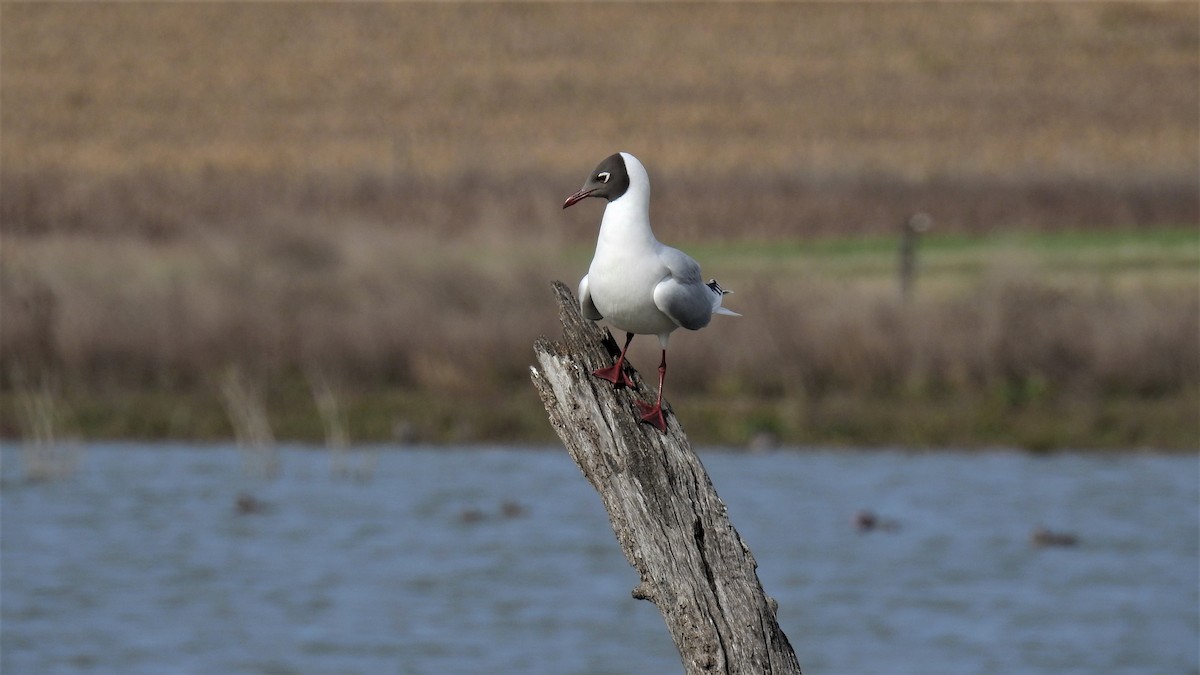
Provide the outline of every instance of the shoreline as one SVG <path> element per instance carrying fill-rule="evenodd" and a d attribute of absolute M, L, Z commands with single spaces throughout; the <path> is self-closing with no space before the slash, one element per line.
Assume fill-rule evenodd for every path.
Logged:
<path fill-rule="evenodd" d="M 673 406 L 696 446 L 729 448 L 750 451 L 795 448 L 853 449 L 858 448 L 893 448 L 907 452 L 974 451 L 1003 448 L 1036 453 L 1145 451 L 1163 454 L 1185 454 L 1200 451 L 1200 434 L 1186 429 L 1199 426 L 1194 412 L 1200 405 L 1200 391 L 1154 400 L 1119 398 L 1085 404 L 1073 400 L 1013 407 L 964 395 L 953 405 L 942 399 L 904 400 L 865 396 L 852 405 L 836 398 L 806 406 L 792 398 L 726 401 L 710 396 L 677 400 Z M 556 445 L 553 433 L 532 390 L 493 397 L 432 397 L 412 392 L 383 392 L 358 397 L 344 405 L 344 437 L 351 447 L 378 444 L 403 446 L 494 445 Z M 89 442 L 143 442 L 238 443 L 238 433 L 216 396 L 203 393 L 161 394 L 131 391 L 124 396 L 72 397 L 56 401 L 54 438 Z M 325 445 L 327 432 L 312 402 L 272 400 L 266 411 L 271 443 Z M 7 443 L 22 443 L 29 423 L 19 418 L 16 394 L 5 392 L 0 395 L 0 439 Z"/>

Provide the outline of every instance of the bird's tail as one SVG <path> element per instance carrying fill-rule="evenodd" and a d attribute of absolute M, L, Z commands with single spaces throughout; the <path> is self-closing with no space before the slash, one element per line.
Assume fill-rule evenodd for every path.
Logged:
<path fill-rule="evenodd" d="M 707 283 L 708 288 L 713 292 L 713 306 L 712 313 L 733 316 L 741 316 L 740 314 L 723 307 L 722 303 L 724 295 L 732 293 L 732 291 L 723 289 L 714 278 Z"/>

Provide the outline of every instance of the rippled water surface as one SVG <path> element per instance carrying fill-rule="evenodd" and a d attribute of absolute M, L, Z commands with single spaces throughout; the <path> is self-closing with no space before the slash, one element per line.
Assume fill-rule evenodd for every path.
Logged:
<path fill-rule="evenodd" d="M 655 606 L 629 597 L 637 576 L 621 555 L 597 496 L 562 449 L 378 449 L 369 480 L 334 478 L 324 451 L 285 447 L 275 479 L 248 478 L 236 448 L 165 445 L 91 445 L 74 476 L 53 482 L 25 482 L 18 451 L 3 448 L 0 668 L 6 675 L 53 673 L 680 673 L 677 654 Z M 706 451 L 701 456 L 740 533 L 757 558 L 764 588 L 780 602 L 779 618 L 807 673 L 1198 673 L 1198 524 L 1200 465 L 1196 456 L 1116 456 L 807 451 L 745 456 Z M 1075 547 L 1032 547 L 1029 534 L 1039 525 L 1076 534 Z M 899 525 L 894 531 L 857 532 L 850 518 L 864 507 Z"/>

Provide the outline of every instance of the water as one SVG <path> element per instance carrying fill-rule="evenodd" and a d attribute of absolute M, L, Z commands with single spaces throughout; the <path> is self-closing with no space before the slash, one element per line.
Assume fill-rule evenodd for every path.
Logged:
<path fill-rule="evenodd" d="M 327 454 L 307 448 L 284 448 L 281 474 L 273 481 L 245 478 L 239 453 L 230 447 L 92 445 L 76 475 L 57 482 L 25 483 L 14 447 L 3 448 L 0 670 L 7 675 L 54 673 L 680 673 L 678 656 L 655 606 L 629 597 L 637 576 L 621 555 L 599 501 L 563 450 L 471 449 L 381 450 L 371 481 L 332 478 Z M 762 584 L 780 603 L 779 619 L 807 673 L 1198 673 L 1198 524 L 1200 461 L 1196 456 L 964 454 L 812 452 L 744 456 L 707 451 L 703 459 L 736 527 L 759 561 Z M 1034 548 L 1028 536 L 1038 524 L 1078 534 L 1078 547 Z M 863 507 L 899 522 L 897 531 L 858 533 L 849 521 Z M 239 514 L 234 503 L 245 492 L 265 506 L 259 513 Z"/>

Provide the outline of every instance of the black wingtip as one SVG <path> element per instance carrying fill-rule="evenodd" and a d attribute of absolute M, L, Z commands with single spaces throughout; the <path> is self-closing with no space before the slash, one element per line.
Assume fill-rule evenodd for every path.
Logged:
<path fill-rule="evenodd" d="M 731 293 L 733 291 L 728 291 L 722 288 L 715 279 L 710 279 L 706 285 L 710 288 L 711 291 L 718 295 L 723 295 Z"/>

